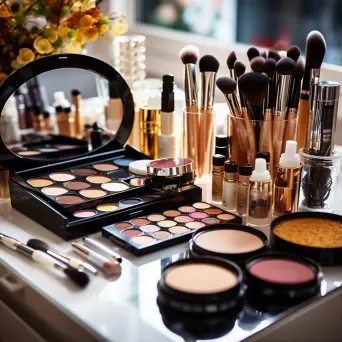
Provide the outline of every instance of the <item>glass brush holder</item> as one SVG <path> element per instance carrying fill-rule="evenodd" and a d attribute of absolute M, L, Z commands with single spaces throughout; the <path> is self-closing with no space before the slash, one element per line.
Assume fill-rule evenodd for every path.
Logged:
<path fill-rule="evenodd" d="M 288 120 L 284 119 L 260 120 L 251 120 L 246 118 L 236 117 L 228 113 L 228 135 L 230 138 L 229 160 L 236 161 L 240 165 L 248 163 L 254 167 L 255 161 L 258 152 L 268 152 L 270 155 L 270 159 L 268 167 L 273 179 L 276 174 L 276 167 L 279 162 L 280 156 L 284 152 L 287 139 L 288 140 L 296 140 L 297 118 Z"/>
<path fill-rule="evenodd" d="M 338 179 L 340 168 L 341 155 L 338 151 L 333 151 L 330 156 L 320 156 L 308 154 L 304 149 L 300 149 L 300 156 L 303 167 L 299 200 L 299 211 L 309 211 L 332 212 L 334 211 L 336 191 L 338 183 Z"/>

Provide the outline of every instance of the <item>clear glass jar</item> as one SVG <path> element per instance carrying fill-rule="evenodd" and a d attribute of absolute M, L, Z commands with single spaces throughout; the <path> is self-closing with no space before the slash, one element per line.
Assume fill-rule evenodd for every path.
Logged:
<path fill-rule="evenodd" d="M 303 165 L 299 201 L 299 211 L 309 211 L 332 212 L 334 211 L 335 203 L 336 191 L 340 169 L 341 154 L 335 150 L 330 156 L 321 156 L 311 155 L 307 153 L 301 148 L 300 153 L 301 161 Z"/>

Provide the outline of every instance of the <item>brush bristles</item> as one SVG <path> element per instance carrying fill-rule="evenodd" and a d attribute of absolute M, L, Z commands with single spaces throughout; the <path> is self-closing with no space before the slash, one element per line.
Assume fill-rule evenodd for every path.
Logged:
<path fill-rule="evenodd" d="M 276 66 L 276 70 L 278 74 L 283 75 L 293 75 L 295 68 L 296 64 L 291 58 L 287 57 L 285 57 L 277 62 Z"/>
<path fill-rule="evenodd" d="M 291 58 L 292 59 L 296 62 L 299 58 L 300 56 L 300 52 L 301 52 L 299 47 L 295 45 L 294 45 L 290 47 L 287 52 L 287 57 Z"/>
<path fill-rule="evenodd" d="M 271 49 L 270 49 L 268 53 L 268 58 L 271 58 L 276 60 L 277 61 L 278 61 L 282 58 L 281 57 L 278 51 Z"/>
<path fill-rule="evenodd" d="M 269 81 L 269 79 L 266 75 L 262 73 L 251 72 L 243 75 L 239 78 L 238 83 L 239 88 L 242 93 L 249 103 L 251 105 L 261 105 L 264 101 Z"/>
<path fill-rule="evenodd" d="M 198 60 L 199 56 L 199 50 L 197 46 L 193 45 L 188 45 L 186 46 L 180 50 L 179 55 L 184 65 L 185 64 L 196 64 Z"/>
<path fill-rule="evenodd" d="M 214 56 L 210 55 L 206 55 L 202 57 L 201 58 L 199 61 L 199 66 L 200 72 L 217 72 L 219 68 L 219 63 L 217 59 Z"/>
<path fill-rule="evenodd" d="M 83 288 L 89 283 L 89 279 L 88 275 L 83 272 L 79 271 L 76 269 L 69 267 L 65 269 L 64 272 L 74 283 Z"/>
<path fill-rule="evenodd" d="M 265 50 L 261 52 L 260 55 L 262 57 L 266 59 L 267 58 L 267 54 Z"/>
<path fill-rule="evenodd" d="M 255 47 L 252 47 L 248 49 L 247 54 L 249 61 L 250 61 L 254 58 L 260 55 L 260 54 L 259 50 Z"/>
<path fill-rule="evenodd" d="M 246 67 L 243 63 L 237 60 L 234 64 L 234 70 L 235 74 L 237 77 L 238 78 L 240 77 L 245 73 Z"/>
<path fill-rule="evenodd" d="M 216 84 L 219 89 L 220 89 L 222 93 L 226 95 L 231 94 L 236 90 L 237 85 L 236 81 L 229 77 L 221 77 L 217 79 Z"/>
<path fill-rule="evenodd" d="M 29 241 L 28 239 L 27 246 L 28 246 L 34 249 L 39 250 L 45 252 L 47 252 L 49 248 L 48 249 L 48 245 L 44 242 L 38 239 L 30 239 Z"/>
<path fill-rule="evenodd" d="M 227 65 L 230 70 L 234 69 L 234 63 L 235 63 L 237 59 L 236 55 L 234 51 L 232 51 L 229 55 L 227 59 Z"/>
<path fill-rule="evenodd" d="M 297 61 L 294 71 L 293 75 L 296 80 L 301 80 L 303 78 L 304 74 L 304 64 L 301 58 L 300 57 Z"/>
<path fill-rule="evenodd" d="M 318 31 L 311 31 L 308 35 L 306 42 L 306 62 L 307 66 L 311 69 L 317 69 L 321 67 L 325 55 L 326 49 L 326 43 L 323 35 Z"/>
<path fill-rule="evenodd" d="M 255 72 L 264 72 L 264 68 L 265 58 L 260 56 L 257 56 L 252 59 L 250 63 L 251 69 Z"/>
<path fill-rule="evenodd" d="M 275 72 L 276 63 L 277 63 L 275 59 L 271 58 L 269 58 L 265 60 L 264 67 L 264 71 L 270 79 L 271 78 L 272 78 Z"/>

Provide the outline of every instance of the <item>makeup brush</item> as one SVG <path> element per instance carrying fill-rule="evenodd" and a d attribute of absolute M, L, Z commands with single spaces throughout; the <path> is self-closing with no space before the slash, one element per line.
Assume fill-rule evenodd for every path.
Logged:
<path fill-rule="evenodd" d="M 234 69 L 235 79 L 237 80 L 245 73 L 246 67 L 243 63 L 237 60 L 234 64 Z M 238 92 L 239 96 L 238 97 L 240 101 L 241 108 L 246 108 L 246 105 L 245 100 L 238 87 Z"/>
<path fill-rule="evenodd" d="M 251 153 L 248 153 L 249 158 L 248 163 L 254 165 L 256 156 L 256 152 L 258 151 L 259 139 L 261 125 L 261 121 L 258 121 L 255 128 L 256 128 L 255 133 L 254 130 L 253 125 L 250 119 L 255 120 L 263 120 L 263 104 L 267 90 L 269 79 L 266 75 L 262 73 L 257 73 L 251 72 L 243 75 L 239 78 L 238 82 L 239 88 L 247 101 L 249 105 L 251 113 L 251 117 L 243 113 L 245 119 L 246 131 L 246 137 L 248 141 L 248 146 L 250 150 L 251 148 Z"/>
<path fill-rule="evenodd" d="M 54 258 L 76 269 L 80 270 L 85 269 L 92 273 L 96 275 L 97 274 L 97 270 L 92 266 L 86 263 L 85 263 L 79 259 L 65 256 L 58 253 L 50 249 L 48 245 L 45 242 L 38 239 L 29 239 L 26 245 L 36 250 L 39 250 L 43 252 L 48 254 Z"/>
<path fill-rule="evenodd" d="M 265 57 L 257 56 L 252 59 L 250 63 L 251 69 L 252 71 L 257 72 L 263 72 L 264 70 Z"/>
<path fill-rule="evenodd" d="M 260 56 L 266 59 L 267 57 L 267 53 L 264 49 L 260 54 Z"/>
<path fill-rule="evenodd" d="M 30 247 L 11 237 L 7 236 L 3 234 L 0 234 L 0 242 L 7 247 L 14 250 L 32 259 L 38 263 L 47 266 L 52 266 L 57 269 L 63 272 L 76 284 L 81 287 L 85 287 L 89 283 L 89 279 L 88 275 L 74 268 L 66 266 L 65 264 L 58 262 L 51 256 L 39 250 L 35 250 Z"/>
<path fill-rule="evenodd" d="M 292 59 L 296 62 L 299 58 L 300 56 L 300 52 L 301 52 L 299 47 L 296 45 L 294 45 L 290 47 L 287 51 L 287 57 L 291 58 Z"/>
<path fill-rule="evenodd" d="M 237 82 L 231 78 L 227 77 L 220 77 L 216 82 L 217 87 L 220 89 L 223 94 L 227 104 L 230 110 L 231 115 L 238 119 L 232 119 L 229 123 L 233 124 L 232 135 L 233 147 L 237 142 L 239 145 L 239 149 L 234 148 L 232 152 L 231 159 L 234 160 L 239 161 L 239 163 L 246 163 L 246 153 L 248 153 L 248 149 L 246 143 L 247 142 L 245 136 L 246 134 L 244 122 L 241 118 L 242 116 L 236 94 Z"/>
<path fill-rule="evenodd" d="M 286 141 L 291 140 L 296 140 L 296 121 L 294 120 L 297 116 L 299 102 L 300 94 L 301 84 L 304 74 L 304 63 L 300 57 L 297 61 L 294 71 L 292 82 L 291 81 L 290 96 L 288 106 L 287 118 L 287 122 L 283 146 L 283 152 L 286 145 Z"/>
<path fill-rule="evenodd" d="M 260 54 L 259 50 L 255 47 L 250 47 L 247 51 L 247 55 L 250 62 L 253 58 L 254 58 L 258 56 L 260 56 Z"/>
<path fill-rule="evenodd" d="M 273 117 L 273 112 L 275 100 L 274 101 L 275 93 L 275 88 L 274 86 L 276 61 L 271 58 L 267 58 L 264 64 L 264 72 L 269 78 L 266 95 L 264 103 L 264 120 L 262 124 L 260 135 L 259 150 L 262 151 L 266 151 L 270 153 L 270 167 L 271 175 L 273 172 L 273 159 L 272 161 L 273 153 L 273 143 L 272 139 L 273 133 L 272 121 Z"/>
<path fill-rule="evenodd" d="M 227 65 L 230 73 L 230 77 L 235 79 L 236 81 L 236 76 L 234 72 L 234 65 L 237 59 L 236 55 L 234 51 L 232 51 L 228 56 L 227 61 Z"/>
<path fill-rule="evenodd" d="M 201 80 L 200 96 L 201 100 L 200 109 L 201 114 L 200 123 L 199 146 L 198 156 L 199 162 L 198 171 L 199 169 L 199 177 L 202 177 L 207 174 L 209 175 L 211 171 L 210 167 L 212 159 L 213 141 L 213 132 L 214 128 L 213 119 L 213 107 L 215 95 L 215 86 L 216 74 L 219 68 L 219 63 L 217 59 L 210 55 L 206 55 L 200 58 L 199 65 Z"/>
<path fill-rule="evenodd" d="M 274 117 L 273 128 L 273 162 L 274 166 L 278 163 L 282 150 L 284 135 L 286 124 L 286 114 L 290 96 L 290 87 L 292 79 L 296 64 L 291 58 L 286 57 L 276 62 L 276 70 L 278 77 L 276 101 Z M 275 169 L 274 172 L 275 175 Z"/>
<path fill-rule="evenodd" d="M 185 140 L 187 157 L 193 160 L 194 169 L 198 170 L 198 149 L 199 151 L 198 143 L 199 125 L 198 96 L 198 92 L 196 78 L 196 65 L 199 55 L 199 49 L 193 45 L 187 45 L 181 50 L 179 54 L 184 66 L 184 81 L 185 97 L 186 107 L 185 122 L 186 142 Z"/>
<path fill-rule="evenodd" d="M 297 149 L 306 148 L 306 142 L 309 129 L 309 116 L 311 108 L 309 101 L 311 86 L 319 81 L 320 74 L 320 70 L 326 51 L 326 43 L 322 34 L 318 31 L 311 31 L 307 36 L 305 53 L 306 59 L 304 71 L 304 75 L 301 92 L 298 111 L 297 141 Z"/>
<path fill-rule="evenodd" d="M 282 58 L 281 57 L 278 51 L 271 49 L 268 52 L 268 58 L 272 58 L 276 60 L 277 61 L 278 61 Z"/>

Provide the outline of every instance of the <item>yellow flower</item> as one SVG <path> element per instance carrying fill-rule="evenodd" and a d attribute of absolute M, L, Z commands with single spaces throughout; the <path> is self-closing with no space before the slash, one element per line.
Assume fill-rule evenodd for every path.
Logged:
<path fill-rule="evenodd" d="M 19 50 L 19 54 L 16 59 L 16 62 L 21 65 L 23 65 L 34 60 L 35 59 L 35 55 L 33 51 L 31 49 L 25 48 L 23 48 Z"/>
<path fill-rule="evenodd" d="M 100 25 L 99 30 L 100 34 L 104 34 L 105 33 L 109 30 L 109 26 L 106 24 L 102 24 L 104 25 Z"/>
<path fill-rule="evenodd" d="M 79 44 L 84 45 L 85 41 L 81 32 L 83 30 L 78 30 L 76 35 L 75 39 Z"/>
<path fill-rule="evenodd" d="M 43 54 L 48 54 L 52 52 L 53 50 L 54 49 L 49 40 L 40 36 L 38 36 L 35 40 L 33 44 L 34 47 L 38 53 Z"/>
<path fill-rule="evenodd" d="M 10 65 L 12 70 L 14 70 L 14 71 L 18 69 L 23 65 L 21 64 L 19 64 L 15 58 L 14 61 L 13 59 Z"/>
<path fill-rule="evenodd" d="M 55 54 L 60 54 L 61 52 L 61 48 L 54 48 L 54 50 L 52 52 L 53 56 Z"/>
<path fill-rule="evenodd" d="M 59 26 L 57 32 L 58 30 L 58 34 L 63 40 L 68 39 L 68 34 L 69 30 L 67 26 L 67 23 L 66 22 L 62 22 Z"/>
<path fill-rule="evenodd" d="M 84 27 L 80 29 L 80 32 L 84 38 L 90 41 L 95 41 L 98 37 L 98 32 L 96 28 L 94 27 Z"/>
<path fill-rule="evenodd" d="M 12 17 L 13 13 L 11 11 L 8 7 L 7 5 L 1 5 L 0 8 L 0 18 L 7 18 Z"/>
<path fill-rule="evenodd" d="M 95 4 L 95 0 L 84 0 L 82 1 L 81 10 L 83 12 L 85 12 L 95 7 L 96 6 Z"/>
<path fill-rule="evenodd" d="M 0 84 L 4 82 L 3 81 L 9 76 L 5 73 L 1 72 L 0 75 Z"/>
<path fill-rule="evenodd" d="M 128 31 L 128 27 L 127 23 L 123 22 L 124 21 L 120 21 L 118 22 L 113 24 L 111 31 L 114 36 L 119 36 L 127 32 Z"/>
<path fill-rule="evenodd" d="M 79 53 L 82 49 L 82 45 L 75 40 L 73 40 L 69 42 L 65 47 L 66 51 L 69 53 Z"/>
<path fill-rule="evenodd" d="M 86 15 L 82 17 L 80 21 L 81 26 L 85 27 L 92 26 L 95 21 L 95 19 L 90 15 Z"/>
<path fill-rule="evenodd" d="M 47 39 L 52 43 L 54 43 L 58 38 L 58 34 L 55 30 L 51 29 L 50 28 Z"/>

